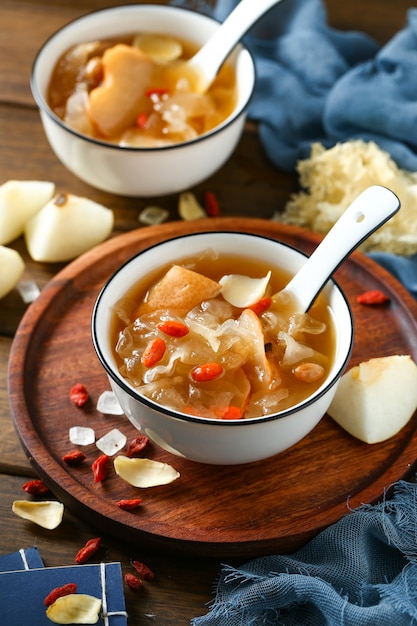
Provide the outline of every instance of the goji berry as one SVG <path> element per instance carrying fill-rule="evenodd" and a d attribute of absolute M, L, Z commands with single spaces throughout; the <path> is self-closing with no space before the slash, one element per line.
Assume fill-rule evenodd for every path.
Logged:
<path fill-rule="evenodd" d="M 48 594 L 44 600 L 44 604 L 48 607 L 54 603 L 58 598 L 68 595 L 76 593 L 77 589 L 77 584 L 73 583 L 68 583 L 60 587 L 55 588 Z"/>
<path fill-rule="evenodd" d="M 94 482 L 101 482 L 107 478 L 109 472 L 110 460 L 108 456 L 103 454 L 96 459 L 92 464 L 92 469 L 94 478 Z"/>
<path fill-rule="evenodd" d="M 41 495 L 47 493 L 49 489 L 44 482 L 40 479 L 35 479 L 22 484 L 22 488 L 26 493 L 34 495 Z"/>
<path fill-rule="evenodd" d="M 130 573 L 126 573 L 128 574 L 125 574 L 125 581 L 128 587 L 133 590 L 135 591 L 139 589 L 143 586 L 143 582 L 136 576 Z"/>
<path fill-rule="evenodd" d="M 93 554 L 97 552 L 101 544 L 101 539 L 102 538 L 99 537 L 88 540 L 86 543 L 77 553 L 75 557 L 75 563 L 80 564 L 85 563 Z"/>
<path fill-rule="evenodd" d="M 222 419 L 239 419 L 243 417 L 243 413 L 241 409 L 238 407 L 234 405 L 230 405 L 230 406 L 224 408 L 218 409 L 215 410 L 215 414 Z"/>
<path fill-rule="evenodd" d="M 82 451 L 78 450 L 74 450 L 62 456 L 62 461 L 69 465 L 74 467 L 79 465 L 85 460 L 86 456 Z"/>
<path fill-rule="evenodd" d="M 166 348 L 166 344 L 164 340 L 158 337 L 151 340 L 147 345 L 142 355 L 141 359 L 142 363 L 146 368 L 150 368 L 156 365 L 162 358 L 165 352 Z"/>
<path fill-rule="evenodd" d="M 148 581 L 154 579 L 154 575 L 153 571 L 144 563 L 136 560 L 133 563 L 134 568 L 143 579 Z"/>
<path fill-rule="evenodd" d="M 70 393 L 70 399 L 76 406 L 81 407 L 85 405 L 88 400 L 89 395 L 86 386 L 81 383 L 77 383 L 71 388 Z"/>
<path fill-rule="evenodd" d="M 126 452 L 126 457 L 133 457 L 143 452 L 149 443 L 149 438 L 145 435 L 140 435 L 136 437 L 130 442 Z"/>
<path fill-rule="evenodd" d="M 372 305 L 376 305 L 384 303 L 389 301 L 389 297 L 385 293 L 380 290 L 369 290 L 357 296 L 356 300 L 359 304 Z"/>
<path fill-rule="evenodd" d="M 162 88 L 152 88 L 146 91 L 145 94 L 148 97 L 156 96 L 160 97 L 164 95 L 166 95 L 170 93 L 170 89 L 161 87 Z"/>
<path fill-rule="evenodd" d="M 145 129 L 146 127 L 147 122 L 148 118 L 147 114 L 144 112 L 142 112 L 138 114 L 136 121 L 137 126 L 141 129 Z"/>
<path fill-rule="evenodd" d="M 194 367 L 191 371 L 191 376 L 195 382 L 205 382 L 210 381 L 216 379 L 222 375 L 223 371 L 223 367 L 216 362 L 211 362 Z"/>
<path fill-rule="evenodd" d="M 122 509 L 128 511 L 132 511 L 136 509 L 140 505 L 142 501 L 139 497 L 135 499 L 123 499 L 117 502 L 117 506 L 118 506 Z"/>
<path fill-rule="evenodd" d="M 218 217 L 220 214 L 220 208 L 219 203 L 214 193 L 210 191 L 206 191 L 204 198 L 204 208 L 206 212 L 209 217 Z"/>
<path fill-rule="evenodd" d="M 271 306 L 272 300 L 270 297 L 264 296 L 266 297 L 261 298 L 259 301 L 248 307 L 251 310 L 257 315 L 259 316 L 260 315 L 264 312 Z"/>
<path fill-rule="evenodd" d="M 157 325 L 158 330 L 169 336 L 174 337 L 184 337 L 189 333 L 189 329 L 185 323 L 179 321 L 173 320 L 167 320 L 159 323 Z"/>

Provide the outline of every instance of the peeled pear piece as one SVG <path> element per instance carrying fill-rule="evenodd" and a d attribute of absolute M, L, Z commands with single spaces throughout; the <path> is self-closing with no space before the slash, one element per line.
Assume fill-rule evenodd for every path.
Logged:
<path fill-rule="evenodd" d="M 71 260 L 99 244 L 109 236 L 113 228 L 114 216 L 111 210 L 89 199 L 69 194 L 58 194 L 43 207 L 27 224 L 25 228 L 25 238 L 28 251 L 33 260 L 40 262 L 63 262 Z"/>
<path fill-rule="evenodd" d="M 9 180 L 0 186 L 0 244 L 7 244 L 22 235 L 25 225 L 29 219 L 39 211 L 45 204 L 51 200 L 55 191 L 55 184 L 48 181 L 29 181 Z"/>
<path fill-rule="evenodd" d="M 417 408 L 417 366 L 409 355 L 395 355 L 370 359 L 352 368 L 342 376 L 334 398 L 327 412 L 338 424 L 353 436 L 369 444 L 385 441 L 399 432 L 408 422 Z"/>
<path fill-rule="evenodd" d="M 20 254 L 16 250 L 0 245 L 0 300 L 17 285 L 25 269 L 25 264 Z"/>

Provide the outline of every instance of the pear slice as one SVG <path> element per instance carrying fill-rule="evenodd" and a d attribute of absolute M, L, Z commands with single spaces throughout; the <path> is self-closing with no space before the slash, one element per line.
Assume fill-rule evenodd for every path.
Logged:
<path fill-rule="evenodd" d="M 70 194 L 58 194 L 39 211 L 27 224 L 25 228 L 25 239 L 29 253 L 33 260 L 40 262 L 63 262 L 71 260 L 99 244 L 109 236 L 113 228 L 114 218 L 113 212 L 105 207 L 88 199 Z"/>
<path fill-rule="evenodd" d="M 327 412 L 338 424 L 353 436 L 369 444 L 385 441 L 399 432 L 408 422 L 417 408 L 417 366 L 409 355 L 395 355 L 370 359 L 352 368 L 342 376 L 334 398 Z"/>
<path fill-rule="evenodd" d="M 146 304 L 149 308 L 154 309 L 164 308 L 177 309 L 188 311 L 201 303 L 202 301 L 213 298 L 221 292 L 221 286 L 215 281 L 199 273 L 177 265 L 173 265 L 164 276 L 153 288 L 149 293 L 147 299 Z"/>
<path fill-rule="evenodd" d="M 64 512 L 64 505 L 57 501 L 39 501 L 39 502 L 23 500 L 15 500 L 12 504 L 12 510 L 17 516 L 30 521 L 48 530 L 53 530 L 61 524 Z"/>
<path fill-rule="evenodd" d="M 0 186 L 0 244 L 7 244 L 22 235 L 25 225 L 29 219 L 39 211 L 52 197 L 55 191 L 55 184 L 47 181 L 31 181 L 9 180 Z"/>
<path fill-rule="evenodd" d="M 25 264 L 20 254 L 16 250 L 0 245 L 0 300 L 17 285 L 25 269 Z"/>
<path fill-rule="evenodd" d="M 59 597 L 54 603 L 47 608 L 46 615 L 51 622 L 58 624 L 96 624 L 99 620 L 102 603 L 100 599 L 87 594 L 71 594 Z"/>

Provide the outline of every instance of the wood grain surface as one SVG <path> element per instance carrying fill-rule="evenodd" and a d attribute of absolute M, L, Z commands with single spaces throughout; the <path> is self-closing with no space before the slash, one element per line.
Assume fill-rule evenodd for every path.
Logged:
<path fill-rule="evenodd" d="M 304 230 L 256 219 L 221 218 L 188 223 L 171 223 L 131 232 L 108 241 L 69 265 L 55 277 L 27 312 L 17 332 L 10 358 L 9 389 L 12 412 L 22 443 L 37 472 L 44 478 L 56 495 L 81 516 L 117 536 L 134 540 L 143 539 L 164 550 L 216 557 L 248 557 L 278 551 L 292 551 L 303 544 L 321 529 L 347 513 L 348 507 L 377 500 L 393 481 L 406 476 L 417 460 L 416 419 L 412 419 L 400 434 L 386 442 L 369 446 L 348 435 L 327 416 L 305 439 L 287 451 L 268 460 L 245 465 L 216 467 L 186 461 L 153 446 L 150 454 L 152 458 L 170 463 L 180 472 L 181 478 L 171 485 L 142 491 L 143 507 L 135 514 L 120 511 L 115 504 L 118 499 L 137 497 L 138 491 L 113 474 L 102 485 L 93 482 L 90 466 L 99 453 L 94 444 L 87 449 L 87 462 L 80 468 L 70 469 L 60 459 L 69 450 L 68 429 L 76 424 L 95 427 L 97 439 L 116 426 L 131 439 L 137 433 L 125 417 L 103 416 L 94 409 L 97 398 L 109 385 L 92 347 L 90 329 L 92 307 L 102 285 L 121 263 L 148 246 L 173 236 L 203 230 L 231 230 L 256 233 L 284 241 L 310 254 L 319 241 L 318 237 Z M 367 257 L 356 252 L 338 271 L 337 277 L 352 306 L 355 323 L 355 342 L 351 365 L 372 357 L 392 354 L 411 354 L 417 361 L 417 305 L 401 285 Z M 355 296 L 367 289 L 383 289 L 390 297 L 389 305 L 377 307 L 358 306 Z M 88 386 L 92 401 L 86 409 L 74 408 L 68 397 L 70 387 L 79 380 Z"/>

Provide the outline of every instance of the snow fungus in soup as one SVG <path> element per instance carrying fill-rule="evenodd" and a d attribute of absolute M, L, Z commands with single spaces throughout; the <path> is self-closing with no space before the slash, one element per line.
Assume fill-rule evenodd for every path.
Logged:
<path fill-rule="evenodd" d="M 335 342 L 333 322 L 324 296 L 320 295 L 307 314 L 289 314 L 289 297 L 279 293 L 291 277 L 279 268 L 268 267 L 262 262 L 241 256 L 219 254 L 209 248 L 197 258 L 183 259 L 140 281 L 114 306 L 112 324 L 112 343 L 120 373 L 140 394 L 169 409 L 206 418 L 225 419 L 243 419 L 273 414 L 302 402 L 324 383 L 334 358 Z"/>
<path fill-rule="evenodd" d="M 200 94 L 196 88 L 198 77 L 186 62 L 197 50 L 196 46 L 187 41 L 162 35 L 140 33 L 120 37 L 77 44 L 65 52 L 58 61 L 52 74 L 48 90 L 48 103 L 54 113 L 73 129 L 90 137 L 122 146 L 146 148 L 161 147 L 191 140 L 211 130 L 223 122 L 233 112 L 236 102 L 235 72 L 226 62 L 206 93 Z"/>

